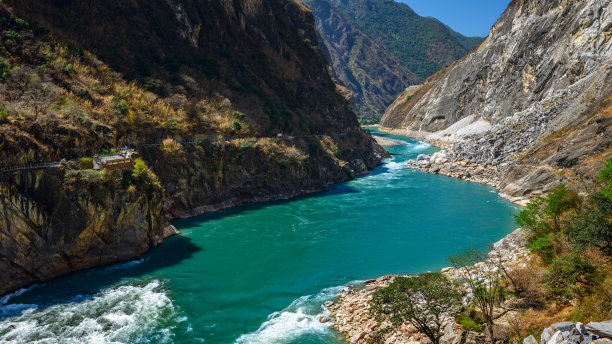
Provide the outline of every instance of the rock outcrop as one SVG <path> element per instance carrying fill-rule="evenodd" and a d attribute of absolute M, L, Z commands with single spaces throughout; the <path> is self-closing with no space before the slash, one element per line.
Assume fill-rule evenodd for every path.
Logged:
<path fill-rule="evenodd" d="M 516 0 L 511 3 L 483 42 L 463 59 L 433 76 L 410 99 L 398 98 L 383 117 L 381 126 L 400 130 L 409 135 L 449 147 L 444 159 L 435 158 L 426 169 L 444 174 L 486 180 L 511 197 L 526 198 L 548 191 L 561 181 L 571 183 L 593 178 L 605 160 L 612 155 L 609 139 L 612 135 L 612 34 L 612 6 L 610 2 L 594 0 L 562 1 L 542 0 Z M 443 165 L 434 167 L 437 160 L 444 160 Z"/>

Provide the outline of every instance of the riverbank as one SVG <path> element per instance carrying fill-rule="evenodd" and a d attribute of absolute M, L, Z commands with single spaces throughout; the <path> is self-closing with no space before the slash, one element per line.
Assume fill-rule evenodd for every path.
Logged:
<path fill-rule="evenodd" d="M 502 178 L 511 167 L 508 163 L 496 166 L 464 160 L 456 157 L 450 153 L 450 149 L 453 144 L 462 142 L 461 136 L 453 135 L 447 136 L 437 133 L 420 132 L 402 129 L 394 129 L 376 126 L 378 130 L 395 135 L 405 135 L 444 149 L 431 155 L 423 155 L 414 160 L 408 161 L 407 167 L 417 169 L 423 172 L 441 175 L 495 187 L 498 191 L 500 197 L 520 206 L 524 206 L 530 199 L 544 193 L 535 186 L 542 182 L 544 177 L 540 178 L 536 175 L 531 174 L 514 183 L 509 183 Z M 478 131 L 480 127 L 474 128 L 463 128 L 462 136 Z M 529 188 L 533 189 L 527 194 L 523 191 Z M 533 177 L 533 181 L 528 180 Z"/>
<path fill-rule="evenodd" d="M 377 279 L 365 281 L 363 285 L 345 290 L 338 296 L 338 300 L 327 307 L 334 319 L 332 327 L 344 335 L 350 344 L 362 344 L 371 343 L 376 340 L 385 343 L 397 343 L 420 344 L 430 343 L 426 336 L 418 332 L 415 327 L 407 322 L 394 331 L 383 333 L 383 329 L 391 324 L 386 320 L 379 324 L 369 312 L 369 305 L 375 292 L 390 285 L 398 275 L 386 275 Z M 526 237 L 523 229 L 517 229 L 493 245 L 493 249 L 488 255 L 489 259 L 501 262 L 508 271 L 525 267 L 529 258 L 529 254 L 525 247 Z M 444 343 L 452 344 L 455 338 L 462 336 L 460 328 L 454 322 L 449 320 L 444 326 L 445 330 Z M 445 268 L 441 270 L 449 279 L 461 282 L 461 274 L 454 268 Z M 464 336 L 466 341 L 461 343 L 481 343 L 476 335 L 472 333 Z M 475 265 L 482 271 L 485 263 L 481 262 Z"/>

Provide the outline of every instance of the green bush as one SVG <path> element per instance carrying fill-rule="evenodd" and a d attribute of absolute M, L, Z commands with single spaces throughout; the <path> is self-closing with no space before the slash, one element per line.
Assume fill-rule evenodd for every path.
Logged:
<path fill-rule="evenodd" d="M 68 64 L 63 67 L 62 72 L 65 74 L 74 74 L 77 72 L 72 64 Z"/>
<path fill-rule="evenodd" d="M 0 57 L 0 81 L 2 81 L 8 79 L 10 76 L 10 66 L 5 60 Z"/>
<path fill-rule="evenodd" d="M 3 123 L 7 123 L 9 122 L 8 117 L 8 111 L 5 109 L 1 107 L 0 108 L 0 124 Z"/>
<path fill-rule="evenodd" d="M 134 164 L 132 176 L 136 178 L 142 179 L 142 178 L 146 177 L 147 173 L 147 167 L 143 159 L 141 158 L 137 158 Z"/>
<path fill-rule="evenodd" d="M 612 199 L 612 158 L 611 158 L 607 160 L 607 161 L 604 168 L 600 171 L 599 175 L 598 180 L 604 184 L 604 189 L 602 192 L 606 197 Z"/>
<path fill-rule="evenodd" d="M 238 119 L 244 119 L 246 116 L 246 114 L 239 111 L 234 111 L 234 117 L 236 117 Z"/>
<path fill-rule="evenodd" d="M 30 26 L 28 22 L 23 19 L 19 18 L 16 18 L 15 21 L 16 24 L 22 28 L 26 29 Z"/>
<path fill-rule="evenodd" d="M 544 263 L 549 264 L 551 263 L 554 257 L 554 238 L 549 235 L 543 235 L 545 236 L 531 237 L 528 243 L 526 246 L 531 252 L 539 255 Z"/>
<path fill-rule="evenodd" d="M 606 274 L 604 270 L 592 264 L 586 259 L 575 253 L 572 253 L 553 260 L 550 270 L 544 275 L 544 284 L 547 290 L 549 298 L 561 304 L 567 304 L 575 297 L 580 298 L 589 294 L 592 289 L 600 284 L 605 278 Z"/>
<path fill-rule="evenodd" d="M 253 146 L 255 145 L 251 142 L 247 140 L 242 142 L 239 147 L 239 150 L 243 150 L 247 149 L 255 147 Z"/>
<path fill-rule="evenodd" d="M 461 325 L 464 330 L 476 332 L 482 332 L 484 322 L 484 318 L 481 313 L 480 313 L 473 310 L 468 313 L 464 313 L 460 314 L 455 317 L 456 321 Z"/>
<path fill-rule="evenodd" d="M 7 30 L 3 32 L 3 36 L 6 38 L 13 39 L 20 39 L 21 37 L 21 35 L 15 31 L 11 30 Z"/>
<path fill-rule="evenodd" d="M 93 159 L 89 157 L 78 158 L 78 162 L 81 168 L 86 169 L 93 169 Z"/>
<path fill-rule="evenodd" d="M 567 237 L 573 244 L 575 249 L 580 250 L 589 247 L 597 247 L 607 254 L 612 254 L 612 199 L 607 196 L 605 192 L 599 192 L 590 197 L 589 201 L 579 213 L 571 220 L 567 230 Z"/>
<path fill-rule="evenodd" d="M 239 132 L 242 128 L 242 125 L 239 120 L 235 119 L 231 122 L 231 123 L 229 127 L 232 132 L 235 133 Z"/>

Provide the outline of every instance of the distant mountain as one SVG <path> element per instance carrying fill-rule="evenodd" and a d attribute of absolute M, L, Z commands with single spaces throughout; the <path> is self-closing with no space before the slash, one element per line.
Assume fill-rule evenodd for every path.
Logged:
<path fill-rule="evenodd" d="M 337 78 L 352 92 L 351 101 L 362 118 L 367 119 L 378 120 L 384 111 L 394 100 L 397 95 L 405 89 L 407 85 L 418 83 L 422 80 L 405 67 L 400 60 L 358 28 L 347 15 L 337 10 L 326 0 L 310 0 L 309 5 L 317 20 L 317 28 L 327 48 L 327 55 L 333 66 Z"/>
<path fill-rule="evenodd" d="M 355 107 L 362 118 L 379 119 L 394 98 L 408 86 L 419 83 L 445 66 L 461 58 L 483 39 L 478 37 L 466 37 L 454 31 L 436 19 L 421 17 L 406 5 L 390 0 L 303 0 L 313 11 L 317 24 L 317 28 L 328 50 L 336 75 L 353 93 Z"/>

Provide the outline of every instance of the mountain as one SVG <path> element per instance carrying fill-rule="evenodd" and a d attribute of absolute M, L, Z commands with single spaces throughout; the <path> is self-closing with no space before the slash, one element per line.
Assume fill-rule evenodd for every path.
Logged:
<path fill-rule="evenodd" d="M 417 163 L 425 170 L 482 182 L 495 186 L 511 199 L 524 199 L 549 191 L 560 182 L 573 183 L 581 187 L 593 180 L 605 160 L 612 155 L 610 140 L 612 136 L 612 83 L 612 43 L 609 32 L 612 25 L 612 3 L 593 0 L 582 0 L 563 2 L 544 0 L 514 0 L 493 27 L 489 35 L 476 49 L 459 61 L 432 76 L 411 96 L 401 95 L 385 113 L 380 125 L 440 144 L 450 149 Z"/>
<path fill-rule="evenodd" d="M 357 110 L 362 118 L 378 120 L 396 96 L 408 86 L 417 84 L 446 65 L 462 57 L 483 39 L 476 37 L 466 37 L 454 31 L 436 19 L 420 17 L 406 5 L 390 0 L 306 0 L 316 19 L 318 30 L 328 51 L 337 78 L 352 91 Z"/>
<path fill-rule="evenodd" d="M 360 130 L 357 118 L 329 75 L 329 66 L 319 46 L 313 14 L 298 1 L 147 0 L 90 2 L 71 0 L 38 1 L 11 0 L 0 2 L 0 213 L 0 294 L 84 268 L 136 258 L 175 232 L 168 221 L 245 203 L 276 200 L 325 189 L 328 185 L 360 175 L 375 167 L 384 153 L 367 132 Z M 133 149 L 132 166 L 94 170 L 92 155 L 114 153 L 117 146 Z"/>
<path fill-rule="evenodd" d="M 347 87 L 351 90 L 356 109 L 362 118 L 373 120 L 379 119 L 384 110 L 407 85 L 419 83 L 421 79 L 410 71 L 392 54 L 362 31 L 343 13 L 337 10 L 326 0 L 312 0 L 307 3 L 317 19 L 317 28 L 327 49 L 329 58 L 336 76 Z"/>

